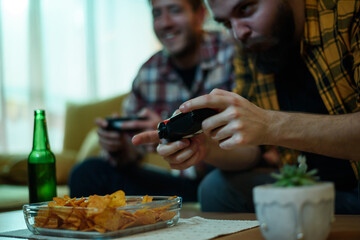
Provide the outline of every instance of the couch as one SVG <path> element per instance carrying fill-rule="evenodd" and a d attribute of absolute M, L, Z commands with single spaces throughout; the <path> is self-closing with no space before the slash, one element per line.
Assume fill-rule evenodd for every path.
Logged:
<path fill-rule="evenodd" d="M 114 97 L 99 101 L 84 103 L 69 103 L 66 105 L 65 122 L 65 128 L 63 144 L 63 149 L 60 153 L 55 153 L 56 159 L 57 178 L 58 188 L 58 196 L 62 196 L 69 193 L 67 185 L 67 180 L 72 167 L 86 158 L 90 156 L 95 156 L 99 154 L 100 149 L 98 142 L 94 121 L 96 117 L 106 117 L 117 111 L 121 112 L 121 104 L 127 93 L 119 96 Z M 22 205 L 28 202 L 27 175 L 27 154 L 8 155 L 0 154 L 0 211 L 5 211 L 15 209 L 20 209 Z M 168 164 L 160 158 L 156 153 L 150 153 L 145 156 L 144 163 L 159 167 L 169 172 Z"/>

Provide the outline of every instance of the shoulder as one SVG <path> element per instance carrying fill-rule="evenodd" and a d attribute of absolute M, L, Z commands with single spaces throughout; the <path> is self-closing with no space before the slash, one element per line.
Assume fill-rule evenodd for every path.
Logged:
<path fill-rule="evenodd" d="M 339 21 L 342 24 L 347 21 L 358 21 L 357 17 L 355 16 L 359 16 L 360 10 L 360 1 L 358 0 L 319 0 L 318 5 L 312 4 L 314 0 L 306 0 L 306 7 L 313 10 L 316 8 L 317 12 L 312 11 L 315 14 L 319 14 L 320 18 L 329 18 L 333 13 L 338 22 Z M 329 20 L 331 19 L 326 19 Z"/>
<path fill-rule="evenodd" d="M 146 85 L 149 83 L 154 83 L 158 81 L 159 81 L 159 76 L 168 69 L 169 61 L 169 59 L 166 53 L 162 50 L 159 51 L 153 55 L 141 65 L 133 82 L 133 88 L 137 88 L 141 85 L 145 84 Z"/>
<path fill-rule="evenodd" d="M 146 74 L 150 71 L 152 72 L 157 71 L 167 65 L 169 60 L 167 54 L 162 50 L 160 50 L 153 55 L 141 65 L 138 71 L 138 76 L 141 75 Z"/>
<path fill-rule="evenodd" d="M 166 63 L 168 58 L 163 50 L 160 50 L 154 54 L 147 60 L 141 65 L 140 70 L 144 69 L 157 67 L 165 63 Z"/>

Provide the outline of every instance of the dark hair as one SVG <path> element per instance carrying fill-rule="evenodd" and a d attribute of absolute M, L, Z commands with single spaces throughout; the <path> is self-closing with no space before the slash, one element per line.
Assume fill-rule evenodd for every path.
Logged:
<path fill-rule="evenodd" d="M 192 7 L 194 11 L 197 11 L 202 5 L 202 1 L 204 0 L 187 0 L 190 4 Z"/>
<path fill-rule="evenodd" d="M 190 4 L 194 12 L 195 11 L 196 11 L 202 6 L 203 2 L 202 1 L 204 0 L 184 0 L 186 1 Z M 152 4 L 152 0 L 149 0 L 149 3 Z"/>

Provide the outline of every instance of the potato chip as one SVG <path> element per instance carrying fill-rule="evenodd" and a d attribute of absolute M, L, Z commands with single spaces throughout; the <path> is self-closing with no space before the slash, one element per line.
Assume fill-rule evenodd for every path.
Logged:
<path fill-rule="evenodd" d="M 95 230 L 101 233 L 105 233 L 106 231 L 106 229 L 97 225 L 95 225 L 94 228 Z"/>
<path fill-rule="evenodd" d="M 36 216 L 35 219 L 35 227 L 43 227 L 47 221 L 48 219 L 48 217 L 42 216 Z"/>
<path fill-rule="evenodd" d="M 125 228 L 124 225 L 128 226 L 135 222 L 135 218 L 133 215 L 129 215 L 129 213 L 124 214 L 120 211 L 114 208 L 107 208 L 100 214 L 95 216 L 94 219 L 94 223 L 99 226 L 104 228 L 107 230 L 113 231 Z"/>
<path fill-rule="evenodd" d="M 143 225 L 152 224 L 157 222 L 156 220 L 156 216 L 154 211 L 150 209 L 141 209 L 137 211 L 133 214 L 136 216 L 136 221 L 135 225 Z"/>
<path fill-rule="evenodd" d="M 68 218 L 67 218 L 65 222 L 72 225 L 77 228 L 79 228 L 79 225 L 80 227 L 82 220 L 81 222 L 81 218 L 77 218 L 79 217 L 72 215 Z"/>
<path fill-rule="evenodd" d="M 60 223 L 59 225 L 59 219 L 57 218 L 52 218 L 50 217 L 46 223 L 46 224 L 42 226 L 45 228 L 50 228 L 54 229 L 59 227 Z"/>
<path fill-rule="evenodd" d="M 175 218 L 176 212 L 172 211 L 165 211 L 161 213 L 160 212 L 159 219 L 160 217 L 160 221 L 166 221 L 172 219 L 174 216 Z"/>
<path fill-rule="evenodd" d="M 124 207 L 126 205 L 126 201 L 125 194 L 122 190 L 118 190 L 120 191 L 115 192 L 112 194 L 110 196 L 111 201 L 110 202 L 109 207 Z"/>
<path fill-rule="evenodd" d="M 71 230 L 75 231 L 79 229 L 75 226 L 69 223 L 65 223 L 61 225 L 60 228 L 62 229 Z"/>
<path fill-rule="evenodd" d="M 86 213 L 87 217 L 90 217 L 94 215 L 102 213 L 108 206 L 111 200 L 109 196 L 109 195 L 104 196 L 92 195 L 88 197 L 88 203 L 87 207 L 88 209 Z"/>
<path fill-rule="evenodd" d="M 148 197 L 150 196 L 146 195 L 143 197 L 142 204 L 144 204 L 150 202 L 152 202 L 153 198 L 154 197 Z"/>
<path fill-rule="evenodd" d="M 67 207 L 50 207 L 49 210 L 51 214 L 56 216 L 63 220 L 64 221 L 70 216 L 73 211 L 73 208 Z"/>

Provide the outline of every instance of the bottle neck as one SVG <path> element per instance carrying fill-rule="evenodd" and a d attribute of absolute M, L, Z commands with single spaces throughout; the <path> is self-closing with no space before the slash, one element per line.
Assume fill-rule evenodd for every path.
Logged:
<path fill-rule="evenodd" d="M 34 132 L 33 139 L 33 150 L 50 150 L 50 147 L 48 138 L 46 121 L 45 112 L 44 110 L 35 110 Z"/>

